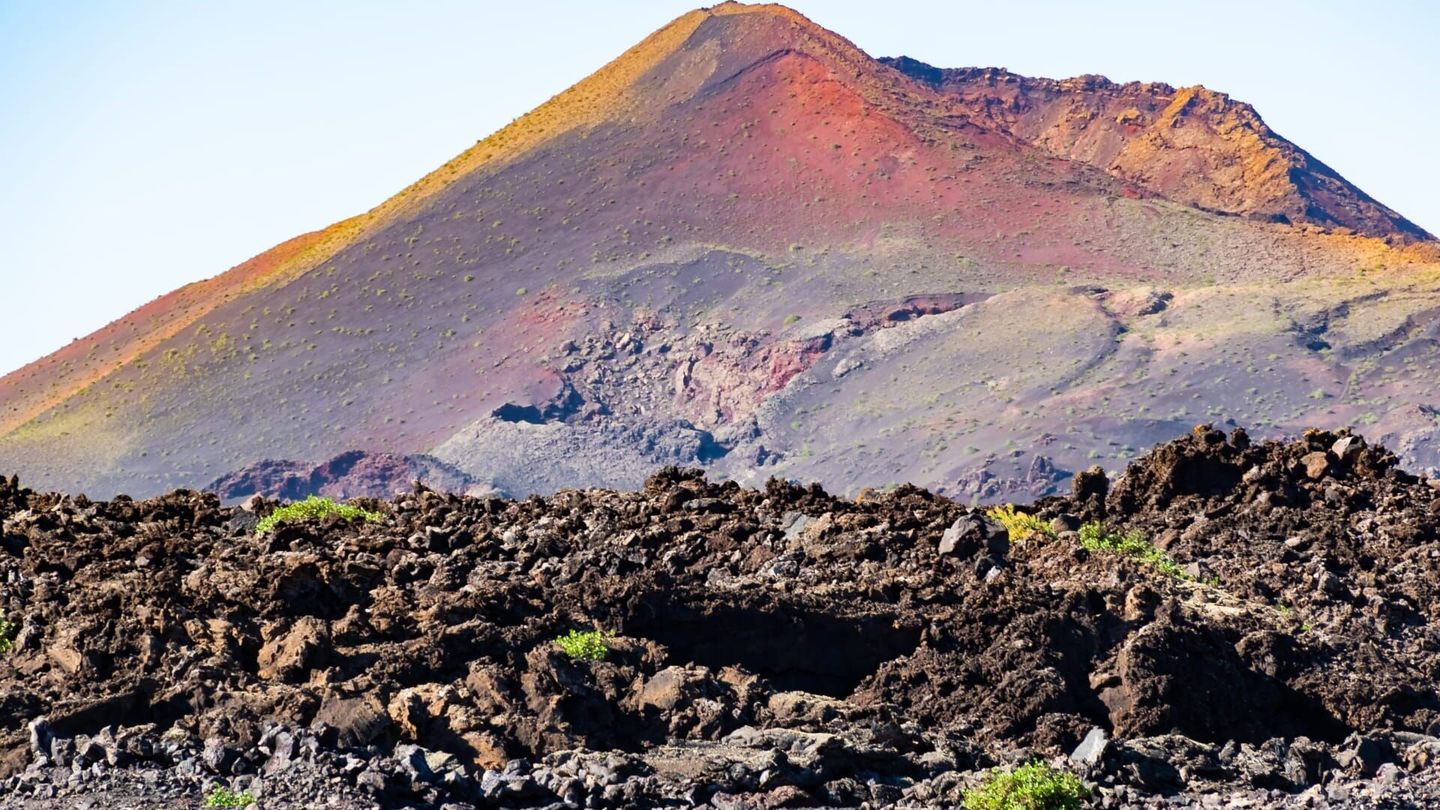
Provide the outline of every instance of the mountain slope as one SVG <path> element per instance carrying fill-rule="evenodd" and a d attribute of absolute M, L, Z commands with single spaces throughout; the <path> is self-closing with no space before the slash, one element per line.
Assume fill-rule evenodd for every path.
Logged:
<path fill-rule="evenodd" d="M 1115 84 L 1099 76 L 1084 76 L 1064 81 L 1034 79 L 995 69 L 941 70 L 904 57 L 883 61 L 928 84 L 959 105 L 964 116 L 1029 143 L 1053 155 L 1087 163 L 1166 198 L 1202 209 L 1279 222 L 1309 223 L 1403 242 L 1434 239 L 1431 235 L 1345 181 L 1337 173 L 1268 128 L 1253 107 L 1203 87 L 1177 89 L 1165 84 Z"/>
<path fill-rule="evenodd" d="M 1076 468 L 1126 454 L 1201 419 L 1231 416 L 1276 432 L 1307 423 L 1363 422 L 1424 465 L 1437 461 L 1422 442 L 1433 434 L 1434 240 L 1265 128 L 1250 109 L 1202 89 L 1020 79 L 999 71 L 938 71 L 908 60 L 878 61 L 787 8 L 728 4 L 684 15 L 590 77 L 371 211 L 179 292 L 0 382 L 0 464 L 40 486 L 138 494 L 206 483 L 267 458 L 315 464 L 355 450 L 398 457 L 429 453 L 485 485 L 515 493 L 584 484 L 632 485 L 659 463 L 703 463 L 741 479 L 776 474 L 820 479 L 841 490 L 911 479 L 966 498 L 1045 490 Z M 1046 448 L 1043 455 L 1009 453 L 1009 440 Z"/>

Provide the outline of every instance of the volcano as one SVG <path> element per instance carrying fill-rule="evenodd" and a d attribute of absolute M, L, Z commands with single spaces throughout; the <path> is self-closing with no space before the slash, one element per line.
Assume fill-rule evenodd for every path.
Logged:
<path fill-rule="evenodd" d="M 636 487 L 659 465 L 695 465 L 748 484 L 773 476 L 818 480 L 838 493 L 913 481 L 955 498 L 982 501 L 1053 492 L 1078 470 L 1097 464 L 1117 469 L 1141 449 L 1203 422 L 1241 421 L 1261 435 L 1358 424 L 1418 469 L 1440 463 L 1440 375 L 1436 375 L 1440 243 L 1268 128 L 1254 108 L 1204 87 L 1027 78 L 996 68 L 939 69 L 908 58 L 877 59 L 786 7 L 725 4 L 679 17 L 603 68 L 366 213 L 287 242 L 221 275 L 176 291 L 0 380 L 0 465 L 36 487 L 144 497 L 177 487 L 228 486 L 227 497 L 311 479 L 351 495 L 394 486 L 399 471 L 433 471 L 470 489 L 517 495 L 583 486 Z M 305 471 L 342 469 L 368 471 L 344 481 Z"/>

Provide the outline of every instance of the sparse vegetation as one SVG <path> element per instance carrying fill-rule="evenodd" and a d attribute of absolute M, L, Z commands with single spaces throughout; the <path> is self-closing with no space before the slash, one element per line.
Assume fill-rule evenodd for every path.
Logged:
<path fill-rule="evenodd" d="M 256 528 L 256 534 L 263 534 L 272 530 L 282 523 L 295 522 L 311 519 L 317 519 L 333 515 L 349 520 L 379 521 L 382 517 L 377 513 L 346 504 L 340 504 L 329 498 L 310 496 L 304 500 L 278 508 L 259 523 Z"/>
<path fill-rule="evenodd" d="M 1007 771 L 996 768 L 982 786 L 967 792 L 963 799 L 963 806 L 968 810 L 1074 810 L 1081 807 L 1083 802 L 1090 794 L 1089 789 L 1077 775 L 1054 767 L 1045 762 L 1037 760 Z"/>
<path fill-rule="evenodd" d="M 237 792 L 224 787 L 217 787 L 206 796 L 203 807 L 208 808 L 243 808 L 255 804 L 255 797 L 248 791 Z"/>
<path fill-rule="evenodd" d="M 1104 551 L 1124 555 L 1152 565 L 1164 573 L 1177 578 L 1187 580 L 1191 578 L 1177 563 L 1152 543 L 1139 531 L 1120 533 L 1109 530 L 1096 521 L 1082 526 L 1079 531 L 1079 541 L 1081 546 L 1090 551 Z"/>
<path fill-rule="evenodd" d="M 989 509 L 986 514 L 1005 528 L 1011 541 L 1017 543 L 1036 535 L 1054 536 L 1054 532 L 1048 523 L 1037 516 L 1020 511 L 1011 503 Z"/>
<path fill-rule="evenodd" d="M 18 632 L 18 627 L 14 622 L 10 621 L 4 610 L 0 608 L 0 655 L 8 654 L 13 648 L 14 642 Z"/>
<path fill-rule="evenodd" d="M 595 661 L 602 660 L 608 655 L 609 651 L 606 634 L 600 630 L 582 631 L 572 630 L 556 638 L 555 642 L 572 660 Z"/>

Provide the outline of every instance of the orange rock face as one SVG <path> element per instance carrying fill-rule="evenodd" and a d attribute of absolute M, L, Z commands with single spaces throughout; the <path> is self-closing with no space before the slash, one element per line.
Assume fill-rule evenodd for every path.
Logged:
<path fill-rule="evenodd" d="M 1175 88 L 1159 83 L 1116 84 L 1096 75 L 1060 81 L 1024 77 L 998 69 L 939 70 L 908 59 L 890 60 L 895 67 L 929 84 L 960 106 L 959 114 L 1059 157 L 1086 163 L 1162 197 L 1202 209 L 1279 222 L 1307 223 L 1405 242 L 1430 239 L 1426 232 L 1346 182 L 1336 172 L 1272 131 L 1251 106 L 1204 87 Z"/>

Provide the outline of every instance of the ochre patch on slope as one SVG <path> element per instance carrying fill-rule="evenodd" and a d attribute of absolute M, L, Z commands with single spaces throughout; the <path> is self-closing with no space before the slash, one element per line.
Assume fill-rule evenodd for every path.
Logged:
<path fill-rule="evenodd" d="M 224 303 L 268 285 L 282 284 L 310 267 L 352 226 L 353 220 L 347 220 L 325 229 L 292 238 L 216 277 L 182 287 L 147 304 L 103 328 L 0 379 L 0 435 L 6 434 L 85 389 L 184 330 Z"/>
<path fill-rule="evenodd" d="M 490 163 L 506 161 L 559 134 L 611 118 L 634 106 L 624 94 L 642 76 L 680 48 L 702 23 L 713 16 L 761 11 L 809 21 L 780 6 L 751 7 L 728 3 L 716 8 L 691 12 L 676 19 L 582 81 L 488 137 L 370 211 L 285 242 L 215 278 L 182 287 L 79 340 L 0 379 L 0 435 L 4 435 L 87 388 L 185 329 L 216 307 L 262 284 L 283 284 L 349 245 L 420 206 L 424 200 L 445 189 L 452 181 Z"/>

